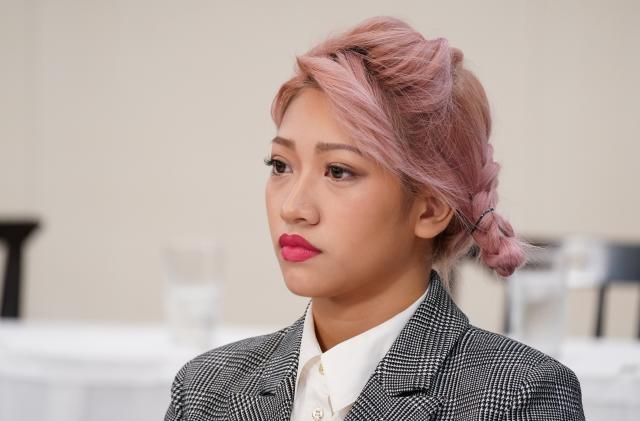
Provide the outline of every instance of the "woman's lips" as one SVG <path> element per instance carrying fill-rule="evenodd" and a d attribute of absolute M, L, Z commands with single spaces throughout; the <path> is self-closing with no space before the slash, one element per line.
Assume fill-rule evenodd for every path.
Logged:
<path fill-rule="evenodd" d="M 289 246 L 281 247 L 281 251 L 282 257 L 286 260 L 295 262 L 299 262 L 304 261 L 320 253 L 321 252 L 308 249 L 301 247 Z"/>
<path fill-rule="evenodd" d="M 279 244 L 281 248 L 282 257 L 286 260 L 291 261 L 298 262 L 306 260 L 322 252 L 301 236 L 296 234 L 288 235 L 286 233 L 279 236 Z"/>

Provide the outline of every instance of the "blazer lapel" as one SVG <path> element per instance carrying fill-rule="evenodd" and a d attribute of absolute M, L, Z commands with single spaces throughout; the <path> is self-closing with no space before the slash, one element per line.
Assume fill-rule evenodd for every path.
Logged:
<path fill-rule="evenodd" d="M 381 384 L 378 378 L 374 373 L 369 379 L 363 390 L 345 417 L 344 421 L 400 420 L 407 421 L 421 421 L 430 420 L 444 404 L 445 400 L 442 396 L 432 396 L 421 390 L 413 391 L 411 393 L 394 395 L 389 393 Z"/>
<path fill-rule="evenodd" d="M 442 284 L 437 272 L 432 269 L 430 277 L 430 287 L 425 298 L 416 310 L 392 345 L 390 349 L 379 363 L 346 417 L 344 421 L 398 420 L 430 420 L 446 402 L 447 397 L 433 393 L 432 380 L 446 359 L 451 349 L 470 324 L 468 319 L 456 305 Z"/>
<path fill-rule="evenodd" d="M 446 397 L 432 393 L 431 382 L 445 360 L 449 352 L 469 324 L 468 318 L 457 307 L 442 284 L 436 271 L 432 270 L 430 276 L 430 287 L 425 298 L 405 325 L 387 353 L 381 360 L 343 421 L 363 421 L 384 420 L 423 421 L 432 418 L 446 402 Z M 304 321 L 304 315 L 284 331 L 282 339 L 276 346 L 271 356 L 265 363 L 265 367 L 234 390 L 230 391 L 226 417 L 230 421 L 289 421 L 293 404 L 300 346 Z"/>
<path fill-rule="evenodd" d="M 282 339 L 278 342 L 274 350 L 261 371 L 247 380 L 235 390 L 230 391 L 227 412 L 227 419 L 235 421 L 289 421 L 293 405 L 297 367 L 305 315 L 301 317 L 284 331 Z"/>

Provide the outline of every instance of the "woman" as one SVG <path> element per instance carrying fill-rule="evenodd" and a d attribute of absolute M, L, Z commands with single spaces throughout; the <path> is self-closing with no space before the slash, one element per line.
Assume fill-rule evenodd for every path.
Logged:
<path fill-rule="evenodd" d="M 311 297 L 304 314 L 291 325 L 276 332 L 231 343 L 206 352 L 185 364 L 175 377 L 165 420 L 365 420 L 584 420 L 580 384 L 572 371 L 548 355 L 504 336 L 473 327 L 451 299 L 447 285 L 452 266 L 476 244 L 481 261 L 500 276 L 507 277 L 525 262 L 524 243 L 517 239 L 511 226 L 495 209 L 498 163 L 493 162 L 488 101 L 478 80 L 462 65 L 463 52 L 449 46 L 445 39 L 427 40 L 403 21 L 388 16 L 368 19 L 349 31 L 330 38 L 298 58 L 295 75 L 280 88 L 272 104 L 272 116 L 278 130 L 265 163 L 273 167 L 266 188 L 266 204 L 273 245 L 288 289 L 298 295 Z"/>

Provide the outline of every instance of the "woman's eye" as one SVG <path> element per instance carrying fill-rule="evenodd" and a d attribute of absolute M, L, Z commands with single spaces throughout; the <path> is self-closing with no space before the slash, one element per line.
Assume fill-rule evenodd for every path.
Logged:
<path fill-rule="evenodd" d="M 326 171 L 324 175 L 329 175 L 333 179 L 337 181 L 346 181 L 357 176 L 354 173 L 346 168 L 336 165 L 329 165 L 326 167 Z M 264 158 L 264 163 L 269 166 L 273 166 L 271 174 L 277 176 L 282 175 L 286 171 L 287 165 L 283 162 L 277 159 L 272 158 Z"/>
<path fill-rule="evenodd" d="M 265 158 L 264 161 L 265 164 L 273 167 L 271 173 L 274 175 L 279 175 L 283 173 L 280 171 L 284 171 L 286 167 L 285 163 L 279 160 L 271 158 Z"/>
<path fill-rule="evenodd" d="M 329 173 L 333 176 L 337 178 L 335 179 L 339 181 L 347 180 L 347 179 L 355 177 L 355 174 L 349 170 L 345 168 L 335 165 L 329 165 L 327 168 Z M 342 176 L 346 173 L 348 175 L 346 178 Z"/>

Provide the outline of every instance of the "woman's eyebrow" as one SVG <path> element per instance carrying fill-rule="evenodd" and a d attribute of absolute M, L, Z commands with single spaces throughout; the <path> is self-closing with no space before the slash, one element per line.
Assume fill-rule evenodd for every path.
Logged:
<path fill-rule="evenodd" d="M 316 153 L 331 150 L 336 150 L 341 149 L 353 152 L 361 156 L 363 155 L 361 151 L 356 147 L 351 145 L 339 143 L 318 142 L 315 147 Z M 291 149 L 295 150 L 295 141 L 279 136 L 277 136 L 272 139 L 272 143 L 276 143 L 284 146 Z"/>

